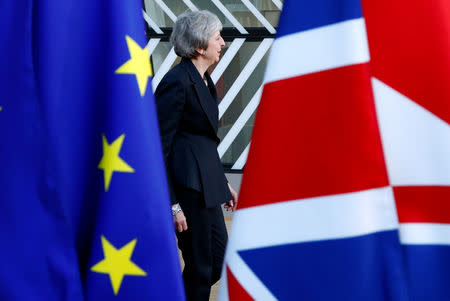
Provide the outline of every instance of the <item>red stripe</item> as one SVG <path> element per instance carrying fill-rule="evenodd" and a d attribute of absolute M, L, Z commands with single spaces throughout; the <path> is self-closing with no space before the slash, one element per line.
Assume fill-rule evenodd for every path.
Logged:
<path fill-rule="evenodd" d="M 403 186 L 401 187 L 394 187 L 394 192 L 399 220 L 400 223 L 450 223 L 450 186 Z"/>
<path fill-rule="evenodd" d="M 229 300 L 249 301 L 253 301 L 254 300 L 244 289 L 234 276 L 230 270 L 228 266 L 226 266 L 227 276 L 228 294 Z"/>
<path fill-rule="evenodd" d="M 373 75 L 391 87 L 408 97 L 450 124 L 450 0 L 363 0 L 363 8 L 368 37 Z"/>
<path fill-rule="evenodd" d="M 245 167 L 240 198 L 240 208 L 310 197 L 357 191 L 388 185 L 387 177 L 375 112 L 368 65 L 360 64 L 326 71 L 266 84 L 264 88 L 261 102 L 257 114 L 249 156 Z"/>

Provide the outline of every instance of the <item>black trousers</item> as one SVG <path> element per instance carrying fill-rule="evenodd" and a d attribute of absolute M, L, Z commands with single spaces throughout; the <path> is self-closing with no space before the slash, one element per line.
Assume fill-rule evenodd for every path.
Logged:
<path fill-rule="evenodd" d="M 177 196 L 187 221 L 188 230 L 181 233 L 177 232 L 178 243 L 185 265 L 183 272 L 183 277 L 186 295 L 188 301 L 208 301 L 212 285 L 220 279 L 221 271 L 228 237 L 225 225 L 222 209 L 220 205 L 214 208 L 205 208 L 202 194 L 194 190 L 186 189 L 177 192 Z"/>

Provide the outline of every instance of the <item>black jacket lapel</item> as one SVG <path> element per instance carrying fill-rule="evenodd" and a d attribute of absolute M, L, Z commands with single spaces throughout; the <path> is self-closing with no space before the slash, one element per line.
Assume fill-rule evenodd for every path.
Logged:
<path fill-rule="evenodd" d="M 209 90 L 216 103 L 216 105 L 218 104 L 217 93 L 214 82 L 212 80 L 208 72 L 206 72 L 205 75 L 205 77 L 207 80 Z"/>
<path fill-rule="evenodd" d="M 193 81 L 195 89 L 197 93 L 200 104 L 203 110 L 207 116 L 210 123 L 213 128 L 215 134 L 217 133 L 218 127 L 218 117 L 217 94 L 214 85 L 208 73 L 206 71 L 205 76 L 208 83 L 208 88 L 205 84 L 197 69 L 189 59 L 183 59 L 182 61 L 183 65 L 189 73 L 192 81 Z"/>

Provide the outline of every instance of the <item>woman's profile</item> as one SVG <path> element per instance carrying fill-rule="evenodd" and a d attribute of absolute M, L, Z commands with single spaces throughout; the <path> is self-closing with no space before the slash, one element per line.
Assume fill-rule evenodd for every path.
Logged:
<path fill-rule="evenodd" d="M 222 48 L 225 44 L 220 33 L 222 25 L 218 17 L 207 10 L 181 14 L 174 25 L 171 40 L 176 54 L 182 58 L 180 63 L 168 72 L 160 82 L 155 92 L 162 143 L 167 168 L 174 221 L 177 232 L 178 243 L 185 263 L 183 277 L 187 299 L 194 301 L 209 300 L 210 287 L 219 280 L 227 241 L 227 234 L 221 206 L 224 202 L 226 210 L 234 210 L 237 203 L 237 194 L 227 182 L 217 149 L 220 140 L 217 135 L 218 125 L 218 102 L 216 89 L 207 71 L 208 67 L 219 61 Z"/>

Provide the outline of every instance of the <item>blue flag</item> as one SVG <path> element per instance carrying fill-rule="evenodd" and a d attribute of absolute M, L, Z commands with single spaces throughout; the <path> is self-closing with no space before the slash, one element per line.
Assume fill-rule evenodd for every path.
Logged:
<path fill-rule="evenodd" d="M 3 263 L 0 267 L 0 300 L 140 300 L 185 300 L 173 226 L 155 108 L 151 87 L 152 68 L 148 57 L 140 1 L 107 1 L 5 0 L 0 3 L 0 17 L 3 23 L 0 33 L 0 51 L 3 61 L 0 73 L 0 237 L 2 244 L 0 253 Z"/>

